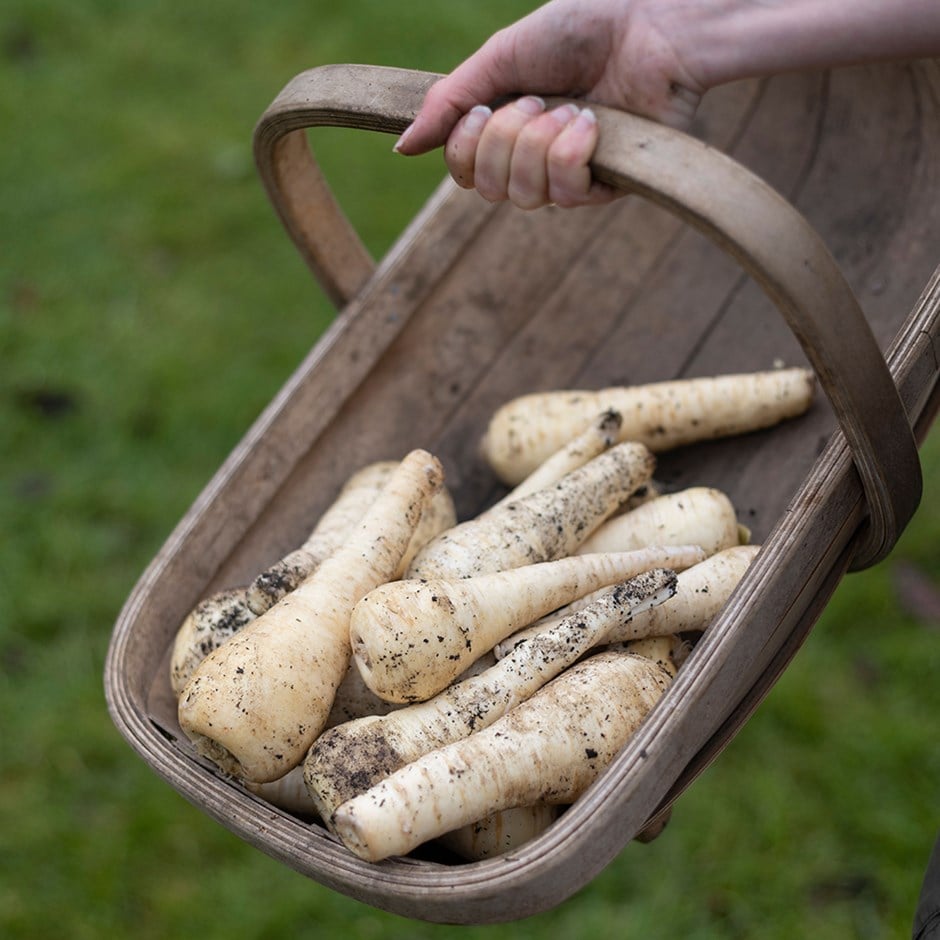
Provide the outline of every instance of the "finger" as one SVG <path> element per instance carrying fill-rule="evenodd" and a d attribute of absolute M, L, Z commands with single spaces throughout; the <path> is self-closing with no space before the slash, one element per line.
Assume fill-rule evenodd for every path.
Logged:
<path fill-rule="evenodd" d="M 519 86 L 519 79 L 513 66 L 513 52 L 504 32 L 493 36 L 475 53 L 430 88 L 415 119 L 396 142 L 394 151 L 407 155 L 415 155 L 427 152 L 444 144 L 462 116 L 477 104 L 492 102 L 502 95 L 538 90 Z"/>
<path fill-rule="evenodd" d="M 589 163 L 595 150 L 599 136 L 596 116 L 590 108 L 583 108 L 574 120 L 568 123 L 552 144 L 547 157 L 548 189 L 549 201 L 563 207 L 569 207 L 607 203 L 618 194 L 615 189 L 593 181 Z"/>
<path fill-rule="evenodd" d="M 477 148 L 484 128 L 493 112 L 488 106 L 478 105 L 471 109 L 457 124 L 447 141 L 444 152 L 445 162 L 451 175 L 457 184 L 463 188 L 472 188 L 474 184 L 474 173 Z"/>
<path fill-rule="evenodd" d="M 523 209 L 535 209 L 550 203 L 547 162 L 547 156 L 552 145 L 570 121 L 578 115 L 578 107 L 573 104 L 567 104 L 545 113 L 526 124 L 519 133 L 512 153 L 507 194 L 511 202 Z"/>
<path fill-rule="evenodd" d="M 474 186 L 483 197 L 491 201 L 500 201 L 507 199 L 512 155 L 519 134 L 528 123 L 544 112 L 545 102 L 534 96 L 525 96 L 495 112 L 483 129 L 476 152 L 474 172 Z"/>

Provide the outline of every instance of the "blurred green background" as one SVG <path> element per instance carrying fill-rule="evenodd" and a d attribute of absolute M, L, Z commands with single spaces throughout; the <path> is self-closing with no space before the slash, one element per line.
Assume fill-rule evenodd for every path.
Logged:
<path fill-rule="evenodd" d="M 328 62 L 365 62 L 446 71 L 494 30 L 532 7 L 517 0 L 478 0 L 474 4 L 349 0 L 345 3 L 139 0 L 5 0 L 0 20 L 0 624 L 0 936 L 7 938 L 313 937 L 335 928 L 349 938 L 476 936 L 543 937 L 894 937 L 907 936 L 923 871 L 940 819 L 940 643 L 936 575 L 940 567 L 940 441 L 935 433 L 923 452 L 928 485 L 923 508 L 888 563 L 847 580 L 798 658 L 744 731 L 680 802 L 665 835 L 650 845 L 631 844 L 599 878 L 557 910 L 503 928 L 454 928 L 406 922 L 330 892 L 252 849 L 185 802 L 147 768 L 115 731 L 105 709 L 101 676 L 111 626 L 137 578 L 196 495 L 333 315 L 275 219 L 254 174 L 249 143 L 254 122 L 287 79 L 307 67 Z M 376 255 L 388 246 L 443 173 L 439 154 L 408 161 L 390 155 L 391 138 L 328 132 L 317 150 L 335 190 Z"/>

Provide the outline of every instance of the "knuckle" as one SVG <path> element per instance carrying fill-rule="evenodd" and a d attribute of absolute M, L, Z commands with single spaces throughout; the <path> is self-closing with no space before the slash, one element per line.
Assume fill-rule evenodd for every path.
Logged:
<path fill-rule="evenodd" d="M 548 200 L 543 194 L 526 187 L 510 184 L 507 194 L 509 201 L 519 208 L 525 210 L 531 210 L 539 208 L 547 204 Z"/>
<path fill-rule="evenodd" d="M 588 200 L 589 188 L 589 179 L 554 178 L 550 179 L 548 195 L 551 201 L 562 208 L 572 208 L 586 204 Z"/>
<path fill-rule="evenodd" d="M 563 171 L 575 170 L 587 165 L 587 156 L 582 149 L 573 143 L 570 139 L 560 136 L 552 144 L 548 149 L 547 162 L 550 168 L 556 168 Z"/>
<path fill-rule="evenodd" d="M 507 197 L 507 187 L 503 184 L 485 175 L 477 174 L 474 185 L 478 193 L 485 199 L 490 202 L 497 202 L 504 201 Z"/>

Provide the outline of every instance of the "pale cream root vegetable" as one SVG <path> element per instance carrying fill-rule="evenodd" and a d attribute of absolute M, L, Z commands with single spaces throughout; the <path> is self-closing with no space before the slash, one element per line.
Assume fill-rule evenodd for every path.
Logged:
<path fill-rule="evenodd" d="M 261 614 L 311 575 L 319 564 L 341 546 L 364 516 L 398 465 L 398 461 L 381 461 L 366 466 L 350 477 L 335 500 L 322 516 L 304 544 L 258 575 L 247 590 L 248 603 L 255 614 Z M 400 576 L 420 548 L 438 534 L 457 524 L 453 500 L 446 487 L 442 487 L 425 510 L 401 563 Z"/>
<path fill-rule="evenodd" d="M 454 854 L 468 861 L 481 860 L 505 853 L 529 841 L 547 829 L 560 815 L 562 807 L 540 803 L 533 806 L 517 807 L 499 812 L 440 837 L 437 841 Z M 262 784 L 245 784 L 248 790 L 272 805 L 305 819 L 318 819 L 317 808 L 304 783 L 302 767 L 298 766 L 276 781 Z"/>
<path fill-rule="evenodd" d="M 505 404 L 493 415 L 482 442 L 483 454 L 499 478 L 511 487 L 521 481 L 568 440 L 581 432 L 596 414 L 610 407 L 623 415 L 620 439 L 644 442 L 654 453 L 703 440 L 738 434 L 768 427 L 805 412 L 812 400 L 815 376 L 809 369 L 793 368 L 750 373 L 660 382 L 645 385 L 588 390 L 569 390 L 527 394 Z"/>
<path fill-rule="evenodd" d="M 286 555 L 257 576 L 248 588 L 248 603 L 256 614 L 264 613 L 286 594 L 293 590 L 314 571 L 318 564 L 342 545 L 373 503 L 397 466 L 398 461 L 378 461 L 361 468 L 346 481 L 335 499 L 323 513 L 303 544 Z"/>
<path fill-rule="evenodd" d="M 350 624 L 350 637 L 355 662 L 367 686 L 380 697 L 392 702 L 414 702 L 426 700 L 448 686 L 470 663 L 523 626 L 589 592 L 658 567 L 679 570 L 701 561 L 705 555 L 696 546 L 643 549 L 635 552 L 575 556 L 457 580 L 407 580 L 383 584 L 367 594 L 354 608 Z"/>
<path fill-rule="evenodd" d="M 645 446 L 629 442 L 615 446 L 568 473 L 555 483 L 457 525 L 434 538 L 417 554 L 406 572 L 406 578 L 456 578 L 504 570 L 572 555 L 599 524 L 652 475 L 656 460 Z"/>
<path fill-rule="evenodd" d="M 330 713 L 323 728 L 330 728 L 362 717 L 383 715 L 402 706 L 382 699 L 367 687 L 355 663 L 351 662 L 345 676 L 337 689 Z"/>
<path fill-rule="evenodd" d="M 405 854 L 425 842 L 504 809 L 543 802 L 562 805 L 573 803 L 610 763 L 667 688 L 672 676 L 651 660 L 633 653 L 609 651 L 597 654 L 571 667 L 487 728 L 427 754 L 399 770 L 364 793 L 343 803 L 333 815 L 333 829 L 349 850 L 362 859 L 373 861 Z"/>
<path fill-rule="evenodd" d="M 302 765 L 298 765 L 276 780 L 264 783 L 243 782 L 246 789 L 273 805 L 292 813 L 310 819 L 315 819 L 317 815 L 316 808 L 307 790 L 303 777 Z"/>
<path fill-rule="evenodd" d="M 384 716 L 369 716 L 325 730 L 312 745 L 304 761 L 304 777 L 320 817 L 329 825 L 336 807 L 430 750 L 465 737 L 493 723 L 571 665 L 629 619 L 673 596 L 676 583 L 675 572 L 656 568 L 606 590 L 591 606 L 520 646 L 511 655 L 483 671 L 454 683 L 427 701 L 405 707 Z"/>
<path fill-rule="evenodd" d="M 614 628 L 608 636 L 611 642 L 632 640 L 640 635 L 637 631 L 642 631 L 647 636 L 674 636 L 681 633 L 704 631 L 720 612 L 759 551 L 759 545 L 741 545 L 726 549 L 679 573 L 676 594 L 658 611 L 650 609 L 639 614 L 626 630 Z"/>
<path fill-rule="evenodd" d="M 396 572 L 394 577 L 402 577 L 419 551 L 429 542 L 443 532 L 452 529 L 457 522 L 455 505 L 452 496 L 446 486 L 442 486 L 440 490 L 433 496 L 423 512 L 412 538 Z"/>
<path fill-rule="evenodd" d="M 655 480 L 651 480 L 636 490 L 617 511 L 614 515 L 618 515 L 632 510 L 649 501 L 663 494 L 659 483 Z"/>
<path fill-rule="evenodd" d="M 353 666 L 347 672 L 346 676 L 337 690 L 332 708 L 324 729 L 328 729 L 368 716 L 382 716 L 402 707 L 379 699 L 363 683 L 357 669 Z M 254 783 L 242 781 L 246 789 L 276 806 L 295 814 L 311 818 L 319 817 L 319 811 L 304 782 L 304 765 L 299 764 L 282 777 L 266 783 Z M 475 662 L 461 677 L 473 675 L 495 664 L 495 658 L 490 654 Z"/>
<path fill-rule="evenodd" d="M 737 545 L 714 554 L 678 573 L 676 594 L 663 604 L 639 613 L 621 628 L 613 627 L 608 636 L 608 642 L 625 642 L 645 636 L 674 636 L 680 633 L 704 631 L 714 619 L 725 604 L 759 550 L 758 545 Z M 500 659 L 508 655 L 522 642 L 536 637 L 540 632 L 553 628 L 557 621 L 576 612 L 594 598 L 592 593 L 505 639 L 494 647 L 495 656 Z"/>
<path fill-rule="evenodd" d="M 179 725 L 199 752 L 235 776 L 257 783 L 275 780 L 300 763 L 327 720 L 337 688 L 347 672 L 350 660 L 349 621 L 352 609 L 361 597 L 394 575 L 426 505 L 443 483 L 440 462 L 425 451 L 415 450 L 403 460 L 364 519 L 344 546 L 324 561 L 306 581 L 203 660 L 184 689 L 179 702 Z"/>
<path fill-rule="evenodd" d="M 392 703 L 380 698 L 366 686 L 356 665 L 351 663 L 345 677 L 337 690 L 332 708 L 325 725 L 326 729 L 364 717 L 385 715 L 392 711 L 404 707 L 403 703 Z M 496 656 L 490 651 L 475 661 L 458 677 L 458 681 L 480 673 L 496 663 Z"/>
<path fill-rule="evenodd" d="M 562 807 L 545 804 L 537 804 L 533 806 L 518 807 L 501 811 L 453 832 L 444 834 L 438 841 L 447 849 L 467 861 L 480 860 L 504 853 L 523 844 L 543 832 L 561 813 Z M 304 819 L 313 820 L 319 818 L 317 808 L 305 785 L 302 766 L 297 766 L 277 781 L 261 784 L 245 784 L 248 790 L 268 803 Z"/>
<path fill-rule="evenodd" d="M 203 659 L 256 617 L 247 602 L 247 591 L 243 588 L 233 588 L 219 591 L 197 604 L 184 620 L 177 632 L 171 653 L 170 670 L 170 683 L 174 694 L 178 696 L 196 668 Z"/>
<path fill-rule="evenodd" d="M 397 465 L 397 461 L 383 461 L 365 467 L 349 479 L 334 502 L 323 515 L 305 543 L 259 574 L 249 586 L 222 590 L 200 602 L 190 613 L 178 630 L 171 659 L 170 679 L 174 693 L 178 696 L 198 664 L 211 652 L 309 576 L 319 563 L 341 545 L 381 490 Z"/>
<path fill-rule="evenodd" d="M 582 466 L 590 460 L 607 450 L 616 443 L 623 418 L 616 411 L 608 410 L 603 413 L 583 431 L 548 458 L 527 477 L 498 502 L 493 505 L 487 512 L 555 483 L 568 473 Z"/>
<path fill-rule="evenodd" d="M 578 553 L 625 551 L 650 545 L 698 544 L 709 555 L 739 543 L 740 533 L 735 509 L 727 495 L 713 487 L 691 487 L 679 492 L 662 495 L 642 504 L 629 512 L 607 519 L 578 549 Z"/>
<path fill-rule="evenodd" d="M 437 841 L 466 860 L 475 861 L 499 855 L 535 838 L 547 829 L 562 812 L 564 807 L 542 803 L 503 810 L 439 837 Z M 674 637 L 648 637 L 625 645 L 627 650 L 650 659 L 674 677 L 677 671 L 676 652 L 681 642 Z M 645 831 L 636 837 L 644 841 L 651 841 L 661 830 Z"/>
<path fill-rule="evenodd" d="M 177 633 L 171 657 L 170 680 L 173 692 L 178 697 L 193 671 L 205 657 L 253 619 L 268 609 L 310 575 L 316 567 L 350 536 L 398 465 L 398 461 L 381 461 L 364 467 L 347 481 L 336 500 L 323 515 L 305 544 L 264 571 L 248 586 L 223 590 L 200 602 L 186 618 Z M 439 533 L 453 526 L 456 520 L 453 498 L 443 486 L 427 506 L 396 574 L 399 578 L 418 550 Z"/>
<path fill-rule="evenodd" d="M 624 646 L 627 652 L 644 657 L 657 665 L 674 678 L 678 670 L 675 662 L 674 651 L 681 642 L 676 636 L 646 636 L 629 642 Z"/>
<path fill-rule="evenodd" d="M 563 810 L 561 806 L 540 803 L 529 806 L 515 807 L 495 813 L 475 822 L 438 837 L 437 842 L 466 861 L 477 861 L 498 856 L 519 847 L 544 832 L 560 815 Z"/>

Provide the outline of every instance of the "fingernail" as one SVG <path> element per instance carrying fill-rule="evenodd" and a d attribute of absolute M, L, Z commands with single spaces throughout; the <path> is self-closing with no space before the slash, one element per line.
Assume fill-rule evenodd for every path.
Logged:
<path fill-rule="evenodd" d="M 393 153 L 399 153 L 402 147 L 412 132 L 415 124 L 411 123 L 400 136 L 393 147 Z"/>
<path fill-rule="evenodd" d="M 562 126 L 566 126 L 571 121 L 581 112 L 578 106 L 572 103 L 568 103 L 558 107 L 549 112 L 552 117 Z"/>
<path fill-rule="evenodd" d="M 488 120 L 492 115 L 492 109 L 485 105 L 477 105 L 468 112 L 463 123 L 463 131 L 469 134 L 476 135 L 480 133 Z"/>
<path fill-rule="evenodd" d="M 597 120 L 595 112 L 589 108 L 582 108 L 574 122 L 575 129 L 582 131 L 586 131 L 596 126 Z"/>
<path fill-rule="evenodd" d="M 515 103 L 516 107 L 525 113 L 532 116 L 538 115 L 545 110 L 545 104 L 544 100 L 537 96 L 529 95 L 518 99 Z"/>

